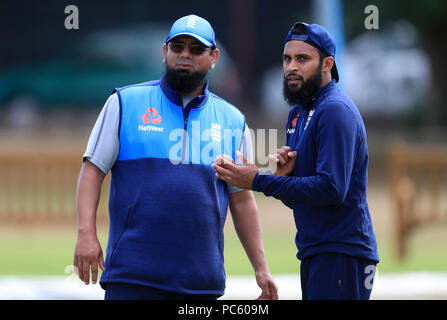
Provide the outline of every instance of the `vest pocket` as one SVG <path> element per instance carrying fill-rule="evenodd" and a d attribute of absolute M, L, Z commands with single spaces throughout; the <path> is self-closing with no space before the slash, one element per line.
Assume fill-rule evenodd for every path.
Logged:
<path fill-rule="evenodd" d="M 123 227 L 121 232 L 120 234 L 116 236 L 116 239 L 113 248 L 112 253 L 110 257 L 110 265 L 113 265 L 113 260 L 117 250 L 119 247 L 122 239 L 128 228 L 130 219 L 133 213 L 135 205 L 129 205 L 127 211 L 125 219 L 124 227 Z"/>

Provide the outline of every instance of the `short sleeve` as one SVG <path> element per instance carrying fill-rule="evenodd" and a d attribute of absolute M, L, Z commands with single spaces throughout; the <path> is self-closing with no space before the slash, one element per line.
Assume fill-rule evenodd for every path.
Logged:
<path fill-rule="evenodd" d="M 86 152 L 84 153 L 83 160 L 87 159 L 91 162 L 106 174 L 110 171 L 118 156 L 119 150 L 119 138 L 118 134 L 119 130 L 119 100 L 117 94 L 113 93 L 106 102 L 93 128 L 87 145 Z"/>

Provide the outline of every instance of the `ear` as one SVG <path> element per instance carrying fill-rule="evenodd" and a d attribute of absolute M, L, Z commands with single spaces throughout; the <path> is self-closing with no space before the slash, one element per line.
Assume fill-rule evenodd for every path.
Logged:
<path fill-rule="evenodd" d="M 220 53 L 219 49 L 216 48 L 211 55 L 211 64 L 210 69 L 214 69 L 217 62 L 219 58 L 220 54 Z"/>
<path fill-rule="evenodd" d="M 324 58 L 323 63 L 323 67 L 322 65 L 323 72 L 330 72 L 335 62 L 333 57 L 331 56 Z"/>
<path fill-rule="evenodd" d="M 162 48 L 163 52 L 163 63 L 166 64 L 167 51 L 167 47 L 166 43 L 165 43 Z"/>

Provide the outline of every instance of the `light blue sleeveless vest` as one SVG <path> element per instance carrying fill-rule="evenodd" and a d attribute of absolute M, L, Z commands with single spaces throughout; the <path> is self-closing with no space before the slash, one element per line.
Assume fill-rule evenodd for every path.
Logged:
<path fill-rule="evenodd" d="M 226 185 L 215 177 L 215 172 L 211 165 L 218 154 L 228 154 L 235 158 L 235 151 L 239 149 L 245 126 L 245 119 L 241 112 L 233 106 L 205 89 L 204 95 L 195 98 L 183 110 L 180 96 L 171 90 L 162 80 L 116 89 L 120 102 L 120 151 L 117 160 L 112 169 L 112 175 L 109 205 L 110 219 L 110 229 L 105 266 L 100 282 L 103 287 L 109 282 L 133 283 L 171 291 L 193 294 L 224 294 L 225 283 L 223 229 L 228 207 L 228 191 Z"/>

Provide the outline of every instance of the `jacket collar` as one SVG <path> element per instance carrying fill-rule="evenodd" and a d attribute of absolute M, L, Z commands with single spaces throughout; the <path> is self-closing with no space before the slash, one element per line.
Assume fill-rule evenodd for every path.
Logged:
<path fill-rule="evenodd" d="M 171 89 L 166 82 L 165 74 L 160 81 L 160 86 L 162 91 L 167 98 L 174 104 L 179 106 L 183 106 L 183 100 L 181 95 L 177 92 Z M 208 86 L 209 86 L 208 79 L 206 79 L 204 90 L 203 94 L 196 97 L 191 100 L 188 105 L 189 108 L 199 108 L 203 106 L 207 101 L 209 97 L 209 93 Z"/>
<path fill-rule="evenodd" d="M 322 96 L 326 96 L 329 90 L 336 87 L 334 78 L 331 81 L 324 86 L 318 89 L 315 93 L 307 102 L 302 105 L 304 109 L 309 110 L 313 109 L 316 102 Z"/>

